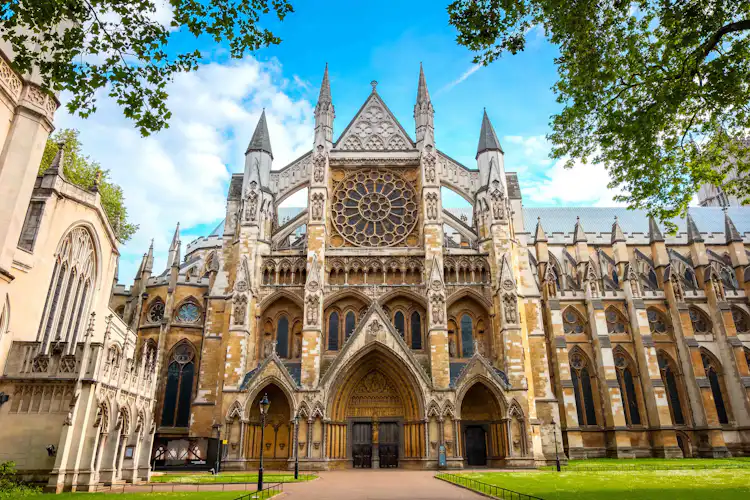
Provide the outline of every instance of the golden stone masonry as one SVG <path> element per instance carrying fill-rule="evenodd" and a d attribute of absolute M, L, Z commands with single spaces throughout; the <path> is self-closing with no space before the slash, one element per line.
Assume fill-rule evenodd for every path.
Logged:
<path fill-rule="evenodd" d="M 658 224 L 642 212 L 611 208 L 524 208 L 517 174 L 505 171 L 503 148 L 485 112 L 473 169 L 438 151 L 434 141 L 433 107 L 421 68 L 414 110 L 416 141 L 399 124 L 374 86 L 359 111 L 333 142 L 334 107 L 326 68 L 316 109 L 312 151 L 276 171 L 264 112 L 245 153 L 245 170 L 230 179 L 225 219 L 211 234 L 188 243 L 183 258 L 178 225 L 163 273 L 154 273 L 152 248 L 145 254 L 133 284 L 112 286 L 119 254 L 97 193 L 74 188 L 63 176 L 59 159 L 39 178 L 35 174 L 51 124 L 50 107 L 24 101 L 22 89 L 35 84 L 2 66 L 0 86 L 3 149 L 0 166 L 0 390 L 9 400 L 0 400 L 0 460 L 15 460 L 23 475 L 45 481 L 53 492 L 146 480 L 153 468 L 210 467 L 219 460 L 223 469 L 256 470 L 262 449 L 267 469 L 288 469 L 298 456 L 302 470 L 365 467 L 436 468 L 441 448 L 449 466 L 533 467 L 553 462 L 557 448 L 568 457 L 750 456 L 750 238 L 750 209 L 693 208 L 675 236 L 664 237 Z M 443 208 L 442 195 L 448 189 L 466 200 L 472 210 Z M 297 209 L 279 207 L 292 193 L 307 189 L 308 206 Z M 272 403 L 263 428 L 258 402 L 265 394 Z"/>

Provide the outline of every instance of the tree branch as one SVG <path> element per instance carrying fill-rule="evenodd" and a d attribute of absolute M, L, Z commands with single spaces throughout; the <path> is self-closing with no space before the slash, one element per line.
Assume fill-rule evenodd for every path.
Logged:
<path fill-rule="evenodd" d="M 739 31 L 750 30 L 750 18 L 725 25 L 717 31 L 707 40 L 701 46 L 702 50 L 699 57 L 696 60 L 696 64 L 702 62 L 708 55 L 719 43 L 722 37 L 726 34 Z"/>

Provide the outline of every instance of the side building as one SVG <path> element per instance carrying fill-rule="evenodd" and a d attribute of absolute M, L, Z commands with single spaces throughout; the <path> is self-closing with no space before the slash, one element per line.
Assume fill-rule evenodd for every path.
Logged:
<path fill-rule="evenodd" d="M 750 454 L 750 330 L 749 209 L 694 208 L 672 237 L 643 212 L 603 208 L 524 208 L 517 175 L 504 169 L 504 152 L 487 114 L 482 117 L 475 168 L 468 168 L 435 147 L 433 109 L 423 72 L 419 76 L 414 114 L 416 138 L 411 138 L 388 108 L 375 86 L 336 141 L 333 137 L 334 107 L 326 68 L 315 113 L 312 150 L 279 170 L 272 169 L 274 156 L 264 113 L 245 151 L 245 171 L 231 176 L 225 220 L 212 234 L 188 244 L 182 258 L 179 229 L 175 232 L 166 270 L 154 277 L 152 249 L 148 251 L 130 288 L 118 285 L 111 304 L 142 342 L 155 345 L 159 354 L 155 444 L 152 457 L 156 466 L 211 466 L 219 458 L 224 468 L 256 470 L 262 449 L 267 468 L 291 468 L 296 455 L 303 469 L 366 467 L 435 468 L 442 451 L 449 466 L 532 467 L 554 461 L 556 448 L 572 458 L 623 457 L 741 456 Z M 279 205 L 302 188 L 308 190 L 308 206 L 284 214 Z M 443 191 L 451 190 L 471 204 L 472 210 L 443 209 Z M 258 402 L 266 394 L 271 402 L 269 413 L 262 419 Z"/>
<path fill-rule="evenodd" d="M 104 212 L 98 191 L 81 189 L 64 178 L 62 153 L 58 153 L 50 168 L 41 175 L 37 174 L 58 102 L 32 76 L 17 74 L 10 64 L 11 54 L 5 46 L 0 47 L 0 265 L 0 443 L 0 461 L 14 460 L 23 478 L 45 484 L 50 491 L 95 489 L 101 483 L 113 484 L 149 478 L 157 350 L 153 346 L 138 342 L 134 331 L 109 309 L 109 301 L 116 274 L 119 244 Z"/>

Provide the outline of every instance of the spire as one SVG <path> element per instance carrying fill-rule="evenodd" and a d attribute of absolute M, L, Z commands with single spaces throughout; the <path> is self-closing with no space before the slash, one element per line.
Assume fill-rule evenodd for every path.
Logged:
<path fill-rule="evenodd" d="M 321 85 L 318 101 L 318 103 L 328 103 L 332 102 L 328 69 L 328 63 L 326 63 L 325 68 L 323 79 Z"/>
<path fill-rule="evenodd" d="M 246 155 L 252 151 L 260 151 L 268 153 L 273 160 L 273 155 L 271 147 L 270 138 L 266 121 L 265 108 L 261 115 L 251 140 L 245 153 Z"/>
<path fill-rule="evenodd" d="M 577 217 L 575 226 L 574 231 L 574 243 L 582 242 L 586 242 L 588 241 L 585 234 L 580 221 L 580 217 Z"/>
<path fill-rule="evenodd" d="M 653 216 L 649 216 L 649 230 L 648 234 L 650 243 L 659 242 L 664 242 L 665 240 L 662 234 L 658 225 Z"/>
<path fill-rule="evenodd" d="M 166 267 L 170 268 L 175 266 L 179 266 L 180 260 L 180 248 L 181 244 L 180 237 L 180 225 L 178 221 L 175 231 L 172 242 L 169 249 L 168 263 Z"/>
<path fill-rule="evenodd" d="M 422 63 L 420 61 L 420 70 L 418 88 L 417 100 L 417 104 L 420 104 L 431 101 L 424 74 Z"/>
<path fill-rule="evenodd" d="M 148 272 L 152 272 L 153 268 L 153 263 L 154 257 L 153 253 L 154 251 L 153 244 L 154 246 L 154 241 L 152 238 L 151 243 L 148 252 L 145 259 L 145 264 L 143 270 Z"/>
<path fill-rule="evenodd" d="M 625 242 L 626 240 L 624 235 L 620 227 L 617 216 L 615 216 L 614 221 L 611 232 L 611 243 L 613 244 L 617 242 Z"/>
<path fill-rule="evenodd" d="M 742 236 L 740 235 L 733 222 L 728 215 L 726 207 L 724 208 L 725 230 L 726 243 L 735 242 L 742 242 L 743 240 Z"/>
<path fill-rule="evenodd" d="M 687 236 L 689 244 L 696 243 L 704 241 L 692 217 L 688 211 L 687 218 Z"/>
<path fill-rule="evenodd" d="M 543 242 L 547 242 L 548 241 L 546 235 L 542 226 L 541 219 L 539 216 L 538 219 L 535 232 L 535 243 Z"/>
<path fill-rule="evenodd" d="M 485 109 L 484 111 L 476 157 L 477 156 L 485 151 L 494 150 L 500 151 L 502 154 L 503 151 L 496 134 L 487 114 Z"/>

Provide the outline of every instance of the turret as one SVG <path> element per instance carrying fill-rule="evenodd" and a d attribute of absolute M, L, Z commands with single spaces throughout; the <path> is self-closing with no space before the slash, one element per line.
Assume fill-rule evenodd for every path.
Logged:
<path fill-rule="evenodd" d="M 326 64 L 318 101 L 315 108 L 315 144 L 326 144 L 328 150 L 331 147 L 333 134 L 333 126 L 335 115 L 331 94 L 328 70 L 328 65 Z"/>
<path fill-rule="evenodd" d="M 420 150 L 426 145 L 434 145 L 434 112 L 421 63 L 420 64 L 420 71 L 418 85 L 417 99 L 414 108 L 414 116 L 416 127 L 416 134 L 417 146 Z"/>
<path fill-rule="evenodd" d="M 250 183 L 254 181 L 259 186 L 268 186 L 271 172 L 273 156 L 264 108 L 250 142 L 245 153 L 245 164 L 243 188 L 243 192 Z"/>
<path fill-rule="evenodd" d="M 477 163 L 480 174 L 480 182 L 481 186 L 489 186 L 493 180 L 498 180 L 503 187 L 503 193 L 506 193 L 505 184 L 504 157 L 504 153 L 493 127 L 485 110 L 483 116 L 476 156 Z"/>
<path fill-rule="evenodd" d="M 739 233 L 729 216 L 726 208 L 724 208 L 725 230 L 725 234 L 727 245 L 729 249 L 730 258 L 732 263 L 732 267 L 743 269 L 748 263 L 748 258 L 744 246 L 743 238 Z M 741 273 L 737 272 L 740 278 L 744 278 L 744 272 Z"/>

